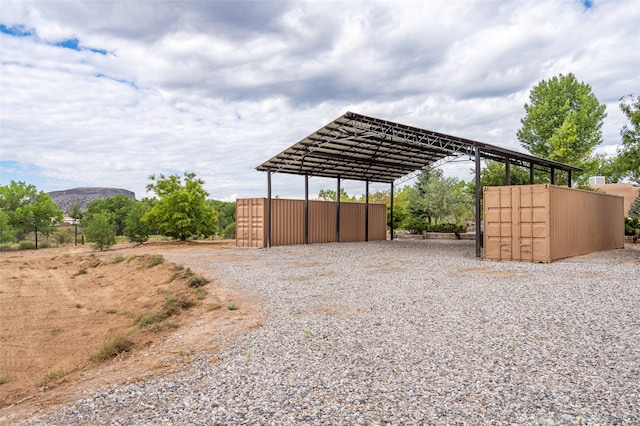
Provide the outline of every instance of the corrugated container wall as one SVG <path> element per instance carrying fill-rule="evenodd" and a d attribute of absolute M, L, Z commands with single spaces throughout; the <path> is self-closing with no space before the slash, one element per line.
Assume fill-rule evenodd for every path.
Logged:
<path fill-rule="evenodd" d="M 267 200 L 263 198 L 254 199 L 238 199 L 236 203 L 236 242 L 237 246 L 256 247 L 267 247 Z M 272 221 L 271 246 L 300 244 L 304 244 L 304 200 L 272 199 Z M 337 202 L 332 202 L 309 200 L 309 230 L 308 239 L 309 243 L 324 243 L 336 241 L 337 223 Z M 340 203 L 340 242 L 365 241 L 365 217 L 366 205 L 361 203 Z M 369 204 L 369 241 L 386 239 L 386 206 L 382 204 Z"/>
<path fill-rule="evenodd" d="M 494 260 L 516 260 L 538 262 L 547 262 L 568 257 L 624 247 L 624 231 L 623 198 L 605 194 L 545 184 L 541 185 L 484 187 L 484 258 Z"/>

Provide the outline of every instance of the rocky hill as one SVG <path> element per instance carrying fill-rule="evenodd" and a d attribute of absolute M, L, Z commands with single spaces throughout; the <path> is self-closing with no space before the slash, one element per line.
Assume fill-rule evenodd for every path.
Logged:
<path fill-rule="evenodd" d="M 80 210 L 86 209 L 86 205 L 90 202 L 96 199 L 100 199 L 122 194 L 135 200 L 135 193 L 124 189 L 97 187 L 81 187 L 66 190 L 49 192 L 50 197 L 55 204 L 67 214 L 71 212 L 72 206 L 74 202 L 77 202 Z"/>

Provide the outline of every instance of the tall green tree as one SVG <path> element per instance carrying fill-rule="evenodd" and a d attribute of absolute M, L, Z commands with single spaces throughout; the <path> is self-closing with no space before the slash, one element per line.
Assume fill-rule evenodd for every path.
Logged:
<path fill-rule="evenodd" d="M 93 249 L 102 251 L 114 245 L 116 237 L 115 226 L 113 223 L 112 216 L 105 212 L 97 212 L 88 215 L 83 221 L 83 225 L 87 241 L 90 242 Z"/>
<path fill-rule="evenodd" d="M 148 241 L 150 234 L 150 228 L 142 219 L 151 209 L 148 203 L 137 201 L 129 212 L 125 220 L 123 236 L 124 234 L 130 242 L 140 245 Z"/>
<path fill-rule="evenodd" d="M 630 206 L 628 213 L 629 217 L 636 219 L 640 219 L 640 191 Z"/>
<path fill-rule="evenodd" d="M 336 201 L 336 191 L 327 189 L 319 189 L 318 200 L 329 201 Z M 356 202 L 356 196 L 352 196 L 347 194 L 346 190 L 344 188 L 340 188 L 340 202 Z"/>
<path fill-rule="evenodd" d="M 11 181 L 9 185 L 0 186 L 0 210 L 5 212 L 5 220 L 8 226 L 19 239 L 29 232 L 34 232 L 37 249 L 38 234 L 47 236 L 53 233 L 55 229 L 53 225 L 63 220 L 63 212 L 53 202 L 48 194 L 42 191 L 38 191 L 34 185 L 19 182 Z"/>
<path fill-rule="evenodd" d="M 218 216 L 215 208 L 205 201 L 208 194 L 203 188 L 204 181 L 196 177 L 195 173 L 184 173 L 182 178 L 177 175 L 165 176 L 161 173 L 159 176 L 151 175 L 147 190 L 155 192 L 159 200 L 147 214 L 143 217 L 143 221 L 148 225 L 157 229 L 159 233 L 183 241 L 191 237 L 208 237 L 216 234 Z"/>
<path fill-rule="evenodd" d="M 444 220 L 451 220 L 460 221 L 467 210 L 464 206 L 472 203 L 465 189 L 465 183 L 460 183 L 455 177 L 445 178 L 441 170 L 426 167 L 419 177 L 408 198 L 407 211 L 410 218 L 410 228 L 418 230 L 423 226 L 433 223 L 438 224 Z"/>
<path fill-rule="evenodd" d="M 91 201 L 87 206 L 87 214 L 91 214 L 101 212 L 109 215 L 116 230 L 116 235 L 123 235 L 126 218 L 137 201 L 123 194 L 117 194 L 117 195 Z"/>
<path fill-rule="evenodd" d="M 619 151 L 618 161 L 622 169 L 627 172 L 629 177 L 640 184 L 640 95 L 635 98 L 631 95 L 621 98 L 620 108 L 629 120 L 629 124 L 625 124 L 621 129 L 622 145 Z"/>
<path fill-rule="evenodd" d="M 488 160 L 481 171 L 481 182 L 482 186 L 499 186 L 506 185 L 506 167 L 504 163 L 495 161 Z M 522 168 L 511 165 L 510 168 L 510 185 L 522 185 L 529 184 L 529 171 Z"/>
<path fill-rule="evenodd" d="M 596 146 L 602 142 L 602 129 L 606 106 L 599 102 L 589 85 L 578 81 L 572 73 L 565 76 L 561 74 L 548 80 L 543 80 L 531 89 L 529 96 L 529 102 L 524 105 L 526 115 L 521 121 L 522 127 L 516 132 L 521 145 L 531 153 L 540 157 L 579 167 L 588 166 L 593 159 L 592 155 Z M 586 180 L 589 176 L 577 176 L 578 180 Z"/>

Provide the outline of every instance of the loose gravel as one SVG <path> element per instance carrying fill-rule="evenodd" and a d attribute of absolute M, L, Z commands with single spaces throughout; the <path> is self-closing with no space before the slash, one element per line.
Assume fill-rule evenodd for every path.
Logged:
<path fill-rule="evenodd" d="M 168 260 L 222 277 L 229 288 L 259 296 L 267 316 L 262 326 L 235 337 L 215 354 L 197 354 L 188 368 L 176 374 L 99 391 L 72 405 L 60 407 L 51 417 L 30 420 L 27 424 L 155 425 L 168 424 L 360 425 L 453 424 L 640 424 L 640 266 L 637 249 L 616 250 L 545 264 L 482 261 L 474 259 L 475 247 L 472 241 L 390 241 L 278 247 L 262 250 L 231 248 L 224 256 L 239 256 L 236 262 L 216 263 L 216 253 L 169 255 Z"/>

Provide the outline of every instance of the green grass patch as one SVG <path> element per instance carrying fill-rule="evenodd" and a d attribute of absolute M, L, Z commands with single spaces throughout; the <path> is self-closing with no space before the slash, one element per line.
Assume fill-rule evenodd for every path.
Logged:
<path fill-rule="evenodd" d="M 55 326 L 50 329 L 50 333 L 53 335 L 55 335 L 59 334 L 62 330 L 61 328 Z"/>
<path fill-rule="evenodd" d="M 238 306 L 234 304 L 231 304 L 227 306 L 227 309 L 231 311 L 239 310 L 239 307 Z"/>
<path fill-rule="evenodd" d="M 125 260 L 124 256 L 119 255 L 121 256 L 117 256 L 110 262 L 113 264 L 115 264 L 123 262 Z"/>

